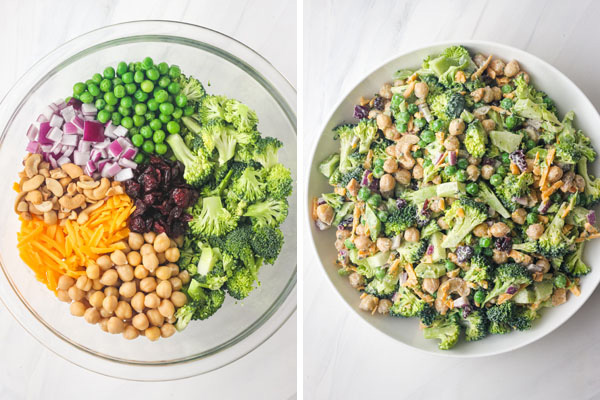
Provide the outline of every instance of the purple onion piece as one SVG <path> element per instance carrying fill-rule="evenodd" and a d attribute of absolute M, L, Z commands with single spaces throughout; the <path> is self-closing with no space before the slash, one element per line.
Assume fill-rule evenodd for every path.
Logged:
<path fill-rule="evenodd" d="M 469 306 L 469 302 L 467 298 L 465 297 L 460 297 L 453 301 L 454 308 L 461 308 Z"/>
<path fill-rule="evenodd" d="M 377 178 L 373 178 L 371 182 L 370 182 L 368 186 L 371 191 L 378 192 L 379 190 L 379 181 L 381 181 Z"/>
<path fill-rule="evenodd" d="M 433 254 L 434 248 L 435 247 L 431 244 L 430 244 L 427 249 L 426 254 L 429 255 Z"/>
<path fill-rule="evenodd" d="M 354 115 L 353 113 L 354 118 L 361 119 L 367 118 L 369 113 L 369 108 L 366 106 L 355 105 L 354 110 Z"/>
<path fill-rule="evenodd" d="M 345 250 L 340 250 L 338 254 L 338 261 L 343 265 L 347 265 L 349 262 L 349 255 L 347 251 Z"/>
<path fill-rule="evenodd" d="M 403 272 L 399 277 L 399 281 L 400 285 L 404 284 L 408 279 L 408 275 L 407 272 Z"/>
<path fill-rule="evenodd" d="M 467 304 L 462 309 L 463 318 L 467 318 L 472 312 L 473 310 L 471 306 Z"/>
<path fill-rule="evenodd" d="M 315 221 L 315 223 L 316 227 L 320 230 L 323 231 L 330 228 L 331 226 L 326 224 L 320 220 Z"/>
<path fill-rule="evenodd" d="M 368 186 L 369 184 L 369 177 L 372 173 L 373 172 L 369 170 L 365 170 L 362 177 L 361 182 L 361 186 Z"/>
<path fill-rule="evenodd" d="M 391 249 L 394 250 L 400 247 L 402 239 L 402 237 L 401 235 L 397 235 L 392 238 L 392 240 Z"/>
<path fill-rule="evenodd" d="M 517 203 L 521 205 L 526 206 L 528 205 L 528 199 L 525 197 L 518 197 L 514 196 L 513 198 L 512 196 L 512 200 Z"/>
<path fill-rule="evenodd" d="M 526 267 L 528 271 L 534 273 L 538 272 L 542 272 L 544 268 L 536 264 L 531 263 L 533 264 L 530 264 Z"/>
<path fill-rule="evenodd" d="M 326 203 L 326 202 L 323 197 L 319 197 L 318 200 L 318 205 L 321 205 Z"/>
<path fill-rule="evenodd" d="M 587 222 L 592 225 L 595 225 L 596 221 L 596 217 L 595 212 L 594 210 L 590 210 L 587 215 L 586 218 L 587 218 Z"/>
<path fill-rule="evenodd" d="M 551 203 L 548 199 L 548 201 L 542 202 L 539 207 L 537 211 L 541 214 L 546 214 L 551 205 Z"/>
<path fill-rule="evenodd" d="M 434 161 L 434 165 L 436 165 L 441 161 L 444 156 L 444 153 L 441 153 L 437 158 L 435 162 Z"/>
<path fill-rule="evenodd" d="M 449 151 L 449 164 L 453 166 L 457 164 L 457 156 L 455 151 L 451 151 L 450 153 Z"/>
<path fill-rule="evenodd" d="M 518 289 L 516 286 L 512 285 L 507 288 L 506 293 L 512 295 L 516 293 Z"/>

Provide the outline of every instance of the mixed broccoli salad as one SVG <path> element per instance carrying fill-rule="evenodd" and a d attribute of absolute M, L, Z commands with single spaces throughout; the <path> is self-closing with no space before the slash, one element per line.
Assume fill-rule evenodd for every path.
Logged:
<path fill-rule="evenodd" d="M 598 237 L 593 207 L 600 202 L 600 179 L 589 174 L 587 165 L 597 157 L 588 137 L 575 127 L 573 111 L 560 118 L 552 99 L 530 83 L 530 77 L 515 60 L 509 62 L 481 54 L 472 55 L 463 46 L 453 46 L 426 58 L 419 70 L 401 70 L 371 98 L 362 97 L 353 112 L 358 122 L 339 125 L 333 132 L 341 148 L 321 162 L 319 168 L 334 190 L 313 201 L 313 219 L 320 230 L 336 227 L 337 270 L 361 293 L 359 308 L 368 312 L 418 318 L 425 338 L 439 340 L 439 349 L 452 349 L 463 335 L 466 341 L 477 341 L 489 335 L 531 329 L 543 308 L 565 304 L 569 294 L 580 295 L 580 279 L 591 271 L 582 258 L 586 241 Z"/>

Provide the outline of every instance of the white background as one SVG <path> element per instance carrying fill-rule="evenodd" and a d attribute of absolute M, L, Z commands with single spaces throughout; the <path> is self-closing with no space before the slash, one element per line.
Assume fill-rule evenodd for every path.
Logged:
<path fill-rule="evenodd" d="M 37 60 L 64 42 L 90 30 L 114 23 L 140 19 L 167 19 L 187 22 L 205 26 L 229 35 L 251 47 L 266 58 L 295 86 L 296 82 L 296 5 L 294 1 L 269 0 L 168 1 L 144 0 L 140 1 L 76 0 L 49 1 L 45 0 L 0 0 L 0 47 L 2 54 L 0 65 L 0 98 L 4 95 L 20 76 Z M 29 399 L 118 399 L 122 398 L 167 399 L 284 399 L 296 397 L 296 317 L 292 317 L 270 340 L 246 357 L 222 369 L 199 377 L 167 383 L 138 383 L 103 377 L 79 368 L 50 353 L 19 326 L 0 303 L 0 400 Z"/>
<path fill-rule="evenodd" d="M 542 340 L 515 352 L 489 358 L 460 360 L 429 355 L 402 345 L 384 336 L 350 312 L 328 282 L 318 258 L 311 252 L 304 256 L 304 371 L 304 398 L 309 399 L 578 399 L 600 398 L 599 291 L 563 326 Z M 389 59 L 407 50 L 437 41 L 475 39 L 495 41 L 521 48 L 553 64 L 575 82 L 596 106 L 600 106 L 599 54 L 600 2 L 584 1 L 534 1 L 516 0 L 476 1 L 308 0 L 304 3 L 303 83 L 304 145 L 302 151 L 306 160 L 320 129 L 339 100 L 368 73 Z M 305 227 L 304 209 L 301 204 L 301 228 Z M 600 135 L 600 132 L 585 132 L 590 135 Z M 311 240 L 305 231 L 305 241 Z"/>

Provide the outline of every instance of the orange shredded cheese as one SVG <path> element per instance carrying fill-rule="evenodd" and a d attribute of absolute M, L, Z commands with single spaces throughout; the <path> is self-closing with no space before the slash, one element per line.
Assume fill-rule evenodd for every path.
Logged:
<path fill-rule="evenodd" d="M 89 214 L 89 219 L 85 224 L 79 225 L 76 221 L 66 220 L 63 226 L 45 224 L 43 220 L 35 217 L 28 221 L 21 218 L 21 230 L 17 234 L 18 242 L 17 246 L 21 259 L 36 273 L 36 278 L 50 289 L 56 293 L 56 288 L 59 277 L 64 274 L 76 278 L 84 274 L 86 266 L 93 262 L 102 254 L 125 248 L 124 244 L 119 242 L 128 236 L 127 219 L 135 209 L 129 196 L 124 194 L 111 197 L 101 206 Z"/>
<path fill-rule="evenodd" d="M 600 233 L 595 233 L 597 234 L 592 234 L 586 237 L 581 237 L 576 239 L 575 242 L 579 243 L 584 241 L 587 240 L 591 239 L 600 238 Z"/>
<path fill-rule="evenodd" d="M 546 159 L 546 166 L 541 177 L 539 186 L 542 190 L 545 186 L 546 182 L 548 176 L 549 170 L 553 162 L 556 150 L 554 149 L 556 148 L 551 148 L 548 152 Z"/>
<path fill-rule="evenodd" d="M 518 175 L 520 174 L 520 170 L 517 165 L 512 162 L 510 164 L 510 169 L 512 174 L 514 175 Z"/>
<path fill-rule="evenodd" d="M 403 94 L 403 97 L 406 98 L 411 97 L 409 96 L 413 93 L 416 83 L 416 81 L 414 80 L 410 82 L 408 86 L 405 90 Z"/>
<path fill-rule="evenodd" d="M 439 203 L 439 207 L 441 210 L 445 210 L 445 202 L 444 198 L 440 198 Z"/>
<path fill-rule="evenodd" d="M 457 215 L 461 218 L 464 218 L 465 214 L 465 212 L 463 208 L 459 208 L 457 211 Z"/>
<path fill-rule="evenodd" d="M 490 63 L 492 59 L 492 55 L 489 55 L 485 62 L 471 75 L 471 80 L 474 81 L 486 70 Z"/>
<path fill-rule="evenodd" d="M 542 192 L 542 199 L 544 200 L 549 199 L 552 194 L 558 189 L 562 186 L 563 183 L 562 180 L 560 180 L 554 183 L 554 184 L 547 189 Z"/>

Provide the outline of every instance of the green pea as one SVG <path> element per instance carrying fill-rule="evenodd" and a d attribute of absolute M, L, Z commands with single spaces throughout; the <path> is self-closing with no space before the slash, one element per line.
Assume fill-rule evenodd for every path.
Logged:
<path fill-rule="evenodd" d="M 116 110 L 115 105 L 107 104 L 104 109 L 110 112 L 114 112 Z"/>
<path fill-rule="evenodd" d="M 423 151 L 420 149 L 417 150 L 412 153 L 412 154 L 414 158 L 422 158 L 423 156 Z"/>
<path fill-rule="evenodd" d="M 146 93 L 140 90 L 137 90 L 134 94 L 134 98 L 138 101 L 140 102 L 144 102 L 148 99 L 149 95 Z"/>
<path fill-rule="evenodd" d="M 363 201 L 367 201 L 369 198 L 371 194 L 371 192 L 368 187 L 361 187 L 359 191 L 357 196 L 358 200 Z"/>
<path fill-rule="evenodd" d="M 155 148 L 153 141 L 147 140 L 142 144 L 142 150 L 147 153 L 153 153 Z"/>
<path fill-rule="evenodd" d="M 133 121 L 131 117 L 127 116 L 125 116 L 121 121 L 121 125 L 128 129 L 132 128 L 133 126 Z"/>
<path fill-rule="evenodd" d="M 100 85 L 99 86 L 101 91 L 106 93 L 111 91 L 112 89 L 112 82 L 108 79 L 103 79 L 100 83 Z"/>
<path fill-rule="evenodd" d="M 86 90 L 86 86 L 85 83 L 81 82 L 77 82 L 73 87 L 73 93 L 76 95 L 80 95 Z"/>
<path fill-rule="evenodd" d="M 166 62 L 162 62 L 157 65 L 157 68 L 161 75 L 166 75 L 168 72 L 169 68 L 167 63 Z"/>
<path fill-rule="evenodd" d="M 472 195 L 477 195 L 479 191 L 479 187 L 476 182 L 472 182 L 468 184 L 467 183 L 466 190 L 467 192 Z"/>
<path fill-rule="evenodd" d="M 85 81 L 86 86 L 90 85 L 91 84 L 95 84 L 95 82 L 91 79 L 89 79 Z"/>
<path fill-rule="evenodd" d="M 175 97 L 175 102 L 177 106 L 182 108 L 186 106 L 187 104 L 187 98 L 185 95 L 181 94 L 180 94 Z"/>
<path fill-rule="evenodd" d="M 565 288 L 567 283 L 567 282 L 566 278 L 564 274 L 560 274 L 554 277 L 554 286 L 556 286 L 558 288 Z"/>
<path fill-rule="evenodd" d="M 408 130 L 408 126 L 407 123 L 404 123 L 400 121 L 397 121 L 396 123 L 396 127 L 399 132 L 403 133 L 407 131 Z"/>
<path fill-rule="evenodd" d="M 133 95 L 137 90 L 137 86 L 133 83 L 128 83 L 130 84 L 125 84 L 125 90 L 128 95 Z"/>
<path fill-rule="evenodd" d="M 168 149 L 167 145 L 163 143 L 159 143 L 155 145 L 155 151 L 157 154 L 162 155 L 166 153 Z"/>
<path fill-rule="evenodd" d="M 106 67 L 103 72 L 103 74 L 104 78 L 111 79 L 113 79 L 115 76 L 115 71 L 113 67 Z"/>
<path fill-rule="evenodd" d="M 140 133 L 142 137 L 148 139 L 152 137 L 153 135 L 153 131 L 152 129 L 149 125 L 145 125 L 140 128 Z"/>
<path fill-rule="evenodd" d="M 149 93 L 153 91 L 154 87 L 154 85 L 152 81 L 148 80 L 144 80 L 140 85 L 141 90 L 147 93 Z"/>
<path fill-rule="evenodd" d="M 382 199 L 381 195 L 377 194 L 372 194 L 367 201 L 367 205 L 368 204 L 374 208 L 378 208 L 382 201 Z"/>
<path fill-rule="evenodd" d="M 440 119 L 437 119 L 432 122 L 431 126 L 434 132 L 444 131 L 445 125 L 444 121 Z"/>
<path fill-rule="evenodd" d="M 97 120 L 102 123 L 104 123 L 108 122 L 111 116 L 111 114 L 109 111 L 105 110 L 102 110 L 98 112 L 97 116 Z"/>
<path fill-rule="evenodd" d="M 498 175 L 505 176 L 507 174 L 508 170 L 508 168 L 502 165 L 497 168 L 496 172 Z"/>
<path fill-rule="evenodd" d="M 158 119 L 153 119 L 155 120 L 151 120 L 149 124 L 150 128 L 154 131 L 161 129 L 162 125 L 161 121 Z"/>
<path fill-rule="evenodd" d="M 509 153 L 505 152 L 503 152 L 501 158 L 502 156 L 502 163 L 508 165 L 510 164 L 510 158 Z"/>
<path fill-rule="evenodd" d="M 414 126 L 419 129 L 420 129 L 424 128 L 427 123 L 426 119 L 422 118 L 419 118 L 414 120 Z"/>
<path fill-rule="evenodd" d="M 161 105 L 160 103 L 159 109 L 162 114 L 170 115 L 173 113 L 174 109 L 174 108 L 173 104 L 169 103 L 162 103 Z"/>
<path fill-rule="evenodd" d="M 193 114 L 194 112 L 194 107 L 191 105 L 187 105 L 184 109 L 184 115 L 189 116 Z"/>
<path fill-rule="evenodd" d="M 148 57 L 145 57 L 142 62 L 142 67 L 146 70 L 151 69 L 153 65 L 153 61 L 152 58 Z"/>
<path fill-rule="evenodd" d="M 377 178 L 381 178 L 384 174 L 385 173 L 382 167 L 376 166 L 373 170 L 373 175 Z M 170 121 L 173 122 L 175 121 Z"/>
<path fill-rule="evenodd" d="M 167 124 L 167 130 L 170 134 L 174 134 L 179 133 L 180 129 L 180 125 L 178 122 L 174 121 L 169 121 Z"/>
<path fill-rule="evenodd" d="M 379 167 L 383 168 L 384 164 L 385 164 L 385 160 L 382 158 L 376 158 L 373 163 L 374 167 Z"/>
<path fill-rule="evenodd" d="M 455 176 L 457 181 L 460 182 L 465 182 L 467 179 L 467 175 L 465 170 L 458 170 Z"/>
<path fill-rule="evenodd" d="M 446 260 L 445 263 L 445 267 L 447 271 L 451 271 L 455 269 L 456 269 L 456 264 L 449 260 Z"/>
<path fill-rule="evenodd" d="M 152 138 L 155 144 L 156 143 L 162 143 L 165 139 L 165 132 L 162 130 L 158 130 L 154 132 Z"/>
<path fill-rule="evenodd" d="M 160 113 L 159 118 L 160 121 L 165 124 L 171 120 L 172 118 L 171 116 L 166 114 Z"/>
<path fill-rule="evenodd" d="M 417 111 L 418 113 L 418 106 L 415 104 L 409 104 L 407 108 L 408 111 L 411 115 L 416 113 Z"/>
<path fill-rule="evenodd" d="M 144 140 L 144 137 L 140 134 L 135 134 L 137 135 L 133 135 L 131 138 L 132 143 L 137 147 L 139 147 L 143 144 Z"/>
<path fill-rule="evenodd" d="M 119 62 L 117 66 L 116 73 L 118 76 L 122 76 L 123 74 L 127 72 L 128 68 L 127 63 L 126 63 L 122 61 L 120 62 Z"/>
<path fill-rule="evenodd" d="M 459 169 L 463 169 L 463 170 L 467 168 L 469 164 L 467 159 L 462 158 L 457 161 L 457 165 Z"/>
<path fill-rule="evenodd" d="M 120 105 L 118 108 L 118 112 L 122 114 L 123 116 L 127 116 L 131 115 L 131 108 L 128 108 Z"/>
<path fill-rule="evenodd" d="M 99 95 L 100 94 L 100 90 L 98 86 L 96 84 L 92 83 L 87 87 L 87 88 L 90 94 L 94 96 L 95 97 Z"/>
<path fill-rule="evenodd" d="M 166 90 L 160 89 L 154 94 L 154 97 L 158 103 L 163 103 L 167 101 L 169 96 Z"/>
<path fill-rule="evenodd" d="M 511 99 L 509 98 L 504 98 L 500 103 L 501 107 L 506 110 L 509 110 L 513 105 L 513 103 Z"/>
<path fill-rule="evenodd" d="M 352 239 L 348 238 L 346 240 L 345 238 L 344 245 L 349 249 L 355 249 L 356 247 L 352 241 Z"/>
<path fill-rule="evenodd" d="M 142 83 L 143 82 L 145 78 L 145 74 L 141 71 L 140 72 L 139 70 L 134 73 L 134 82 L 138 83 Z"/>
<path fill-rule="evenodd" d="M 525 143 L 527 149 L 530 150 L 536 147 L 536 145 L 537 145 L 535 141 L 531 139 L 527 139 Z"/>
<path fill-rule="evenodd" d="M 526 221 L 529 224 L 534 224 L 538 222 L 538 217 L 537 213 L 533 212 L 531 212 L 527 214 Z"/>
<path fill-rule="evenodd" d="M 95 101 L 95 106 L 98 110 L 102 110 L 104 109 L 106 105 L 106 101 L 100 98 Z"/>
<path fill-rule="evenodd" d="M 127 72 L 125 73 L 124 73 L 121 79 L 122 79 L 125 84 L 133 83 L 134 81 L 134 74 L 131 72 Z"/>
<path fill-rule="evenodd" d="M 84 103 L 92 103 L 92 102 L 94 99 L 92 95 L 87 90 L 80 95 L 80 100 Z"/>
<path fill-rule="evenodd" d="M 125 89 L 123 85 L 116 85 L 113 90 L 114 95 L 118 98 L 122 98 L 124 97 L 126 93 Z"/>
<path fill-rule="evenodd" d="M 146 113 L 147 109 L 147 108 L 146 104 L 140 103 L 139 103 L 135 105 L 134 109 L 134 113 L 137 115 L 142 116 Z"/>
<path fill-rule="evenodd" d="M 483 304 L 483 301 L 484 303 L 486 297 L 486 293 L 485 291 L 481 289 L 474 293 L 474 300 L 476 304 Z"/>
<path fill-rule="evenodd" d="M 144 116 L 142 115 L 133 115 L 132 119 L 135 126 L 137 127 L 141 127 L 146 122 Z"/>
<path fill-rule="evenodd" d="M 141 164 L 145 161 L 145 157 L 142 153 L 138 153 L 134 158 L 134 162 L 138 163 L 136 164 Z"/>
<path fill-rule="evenodd" d="M 410 119 L 411 115 L 408 111 L 403 111 L 401 112 L 400 112 L 397 119 L 400 121 L 404 123 L 408 123 Z"/>
<path fill-rule="evenodd" d="M 171 65 L 171 66 L 168 73 L 170 78 L 173 79 L 175 79 L 179 77 L 181 73 L 179 66 L 175 65 Z"/>
<path fill-rule="evenodd" d="M 404 100 L 403 96 L 399 93 L 395 93 L 392 97 L 391 102 L 392 105 L 397 106 L 401 104 Z"/>
<path fill-rule="evenodd" d="M 507 128 L 512 130 L 513 129 L 518 125 L 520 121 L 519 120 L 515 115 L 509 115 L 505 120 L 505 125 Z"/>
<path fill-rule="evenodd" d="M 419 138 L 429 144 L 435 141 L 436 137 L 434 132 L 428 129 L 424 130 L 423 130 Z"/>
<path fill-rule="evenodd" d="M 380 266 L 381 267 L 377 267 L 375 271 L 375 277 L 378 279 L 382 279 L 385 277 L 386 273 L 386 269 Z"/>
<path fill-rule="evenodd" d="M 379 210 L 377 213 L 377 215 L 378 219 L 382 222 L 386 222 L 388 218 L 388 214 L 387 212 L 383 210 Z"/>
<path fill-rule="evenodd" d="M 167 76 L 164 76 L 160 78 L 158 82 L 158 86 L 164 88 L 168 87 L 171 81 L 170 80 Z"/>
<path fill-rule="evenodd" d="M 99 85 L 102 80 L 103 79 L 101 74 L 98 73 L 94 73 L 91 79 L 96 85 Z"/>
<path fill-rule="evenodd" d="M 428 158 L 424 160 L 423 165 L 424 167 L 428 167 L 432 165 L 432 163 L 431 159 Z"/>
<path fill-rule="evenodd" d="M 146 121 L 153 121 L 151 120 L 155 119 L 155 114 L 153 112 L 149 111 L 147 111 L 144 115 Z"/>
<path fill-rule="evenodd" d="M 492 257 L 494 253 L 493 254 L 493 249 L 491 248 L 485 248 L 484 250 L 484 254 L 489 257 Z"/>
<path fill-rule="evenodd" d="M 457 171 L 457 170 L 456 166 L 452 165 L 447 165 L 444 169 L 444 173 L 449 176 L 454 175 Z"/>
<path fill-rule="evenodd" d="M 502 176 L 498 174 L 493 174 L 490 179 L 490 183 L 494 186 L 497 186 L 501 184 L 503 180 Z"/>
<path fill-rule="evenodd" d="M 491 246 L 491 238 L 489 237 L 481 237 L 479 241 L 479 245 L 483 248 L 487 248 Z"/>
<path fill-rule="evenodd" d="M 155 81 L 159 79 L 160 75 L 157 69 L 153 68 L 151 68 L 147 70 L 146 73 L 147 78 L 153 81 Z"/>
<path fill-rule="evenodd" d="M 176 107 L 171 116 L 172 116 L 172 118 L 176 120 L 180 119 L 183 115 L 183 109 L 178 107 Z"/>
<path fill-rule="evenodd" d="M 168 92 L 174 95 L 176 95 L 180 93 L 181 89 L 181 87 L 179 83 L 175 82 L 171 82 L 168 86 L 167 88 Z"/>
<path fill-rule="evenodd" d="M 508 93 L 512 92 L 513 90 L 512 86 L 508 84 L 504 84 L 501 89 L 503 93 L 507 94 Z"/>
<path fill-rule="evenodd" d="M 120 105 L 126 108 L 131 108 L 133 103 L 132 97 L 126 96 L 122 98 L 120 102 Z"/>
<path fill-rule="evenodd" d="M 112 123 L 115 125 L 119 125 L 121 124 L 122 116 L 120 113 L 116 112 L 112 112 L 111 117 Z"/>

